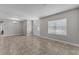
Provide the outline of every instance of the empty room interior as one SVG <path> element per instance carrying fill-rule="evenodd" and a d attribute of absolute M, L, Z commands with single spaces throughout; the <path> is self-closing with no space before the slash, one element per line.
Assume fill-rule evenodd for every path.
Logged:
<path fill-rule="evenodd" d="M 0 4 L 0 55 L 79 55 L 79 5 L 77 4 Z"/>

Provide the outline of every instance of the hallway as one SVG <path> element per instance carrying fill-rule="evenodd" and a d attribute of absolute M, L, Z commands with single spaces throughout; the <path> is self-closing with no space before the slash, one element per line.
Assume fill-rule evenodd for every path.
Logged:
<path fill-rule="evenodd" d="M 3 55 L 67 55 L 65 54 L 70 55 L 75 54 L 79 54 L 79 47 L 72 46 L 64 43 L 65 44 L 56 41 L 45 39 L 37 37 L 31 36 L 26 36 L 28 37 L 24 36 L 10 36 L 6 37 L 0 37 L 0 54 Z"/>

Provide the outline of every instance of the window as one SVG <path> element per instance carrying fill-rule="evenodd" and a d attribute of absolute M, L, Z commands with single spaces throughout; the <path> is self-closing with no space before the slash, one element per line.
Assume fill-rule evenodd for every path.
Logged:
<path fill-rule="evenodd" d="M 27 34 L 30 34 L 32 31 L 32 21 L 31 20 L 27 20 Z"/>
<path fill-rule="evenodd" d="M 53 34 L 66 35 L 67 33 L 66 28 L 67 24 L 67 20 L 65 19 L 60 19 L 60 20 L 48 21 L 48 34 Z"/>
<path fill-rule="evenodd" d="M 33 34 L 36 35 L 40 35 L 40 20 L 33 20 Z"/>
<path fill-rule="evenodd" d="M 49 21 L 48 24 L 48 33 L 51 34 L 53 33 L 54 35 L 56 31 L 56 27 L 55 24 L 56 26 L 55 21 Z"/>

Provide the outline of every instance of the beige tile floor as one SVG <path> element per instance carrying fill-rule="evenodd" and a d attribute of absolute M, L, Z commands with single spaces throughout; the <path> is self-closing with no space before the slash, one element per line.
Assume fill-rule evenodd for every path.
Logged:
<path fill-rule="evenodd" d="M 76 47 L 68 44 L 64 44 L 59 42 L 47 39 L 37 38 L 39 37 L 27 36 L 28 37 L 24 36 L 12 36 L 8 37 L 0 37 L 0 55 L 73 55 L 77 54 L 75 55 L 79 54 L 79 47 Z"/>

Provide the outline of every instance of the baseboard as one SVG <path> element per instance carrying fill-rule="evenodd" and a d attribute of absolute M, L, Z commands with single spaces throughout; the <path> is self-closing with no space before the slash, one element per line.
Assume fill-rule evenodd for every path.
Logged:
<path fill-rule="evenodd" d="M 2 37 L 6 37 L 13 36 L 18 36 L 23 34 L 14 34 L 12 35 L 2 35 Z"/>
<path fill-rule="evenodd" d="M 44 38 L 44 39 L 50 39 L 51 40 L 57 41 L 62 43 L 66 43 L 66 44 L 72 45 L 77 47 L 79 47 L 79 44 L 75 44 L 75 43 L 67 42 L 67 41 L 58 40 L 58 39 L 52 39 L 52 38 L 44 37 L 44 36 L 37 36 L 37 37 Z M 36 36 L 36 35 L 35 35 Z"/>

